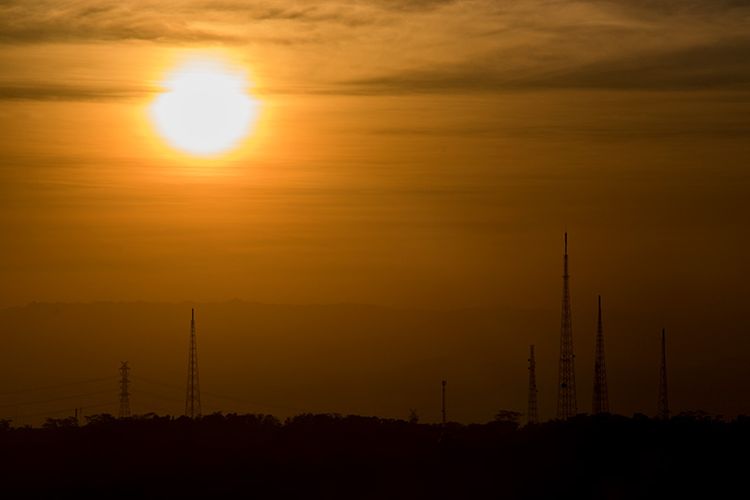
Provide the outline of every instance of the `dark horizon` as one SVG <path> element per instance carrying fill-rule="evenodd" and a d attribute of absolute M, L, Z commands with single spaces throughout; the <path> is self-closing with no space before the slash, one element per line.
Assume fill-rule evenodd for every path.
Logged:
<path fill-rule="evenodd" d="M 747 416 L 728 424 L 700 416 L 655 420 L 640 416 L 631 419 L 607 415 L 575 418 L 519 428 L 512 415 L 504 414 L 486 425 L 424 424 L 367 417 L 302 414 L 282 422 L 268 415 L 210 415 L 200 419 L 155 417 L 117 419 L 105 416 L 92 417 L 84 427 L 67 420 L 50 421 L 43 429 L 10 429 L 0 423 L 0 472 L 5 493 L 36 497 L 55 495 L 82 498 L 217 498 L 251 494 L 279 498 L 495 498 L 621 498 L 661 496 L 669 498 L 688 498 L 735 494 L 744 487 L 745 454 L 750 436 L 750 420 Z"/>

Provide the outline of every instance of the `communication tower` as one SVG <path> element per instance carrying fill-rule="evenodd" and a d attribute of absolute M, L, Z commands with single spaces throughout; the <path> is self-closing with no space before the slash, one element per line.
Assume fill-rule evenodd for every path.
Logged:
<path fill-rule="evenodd" d="M 595 353 L 594 380 L 592 410 L 592 414 L 609 413 L 609 404 L 607 378 L 605 360 L 604 341 L 602 315 L 601 296 L 598 296 L 598 314 Z"/>
<path fill-rule="evenodd" d="M 192 309 L 191 320 L 190 340 L 187 385 L 185 411 L 185 415 L 191 418 L 196 418 L 201 416 L 201 408 L 198 367 L 197 350 L 195 315 L 194 309 Z"/>
<path fill-rule="evenodd" d="M 560 349 L 557 415 L 558 419 L 567 419 L 577 414 L 577 404 L 575 374 L 571 306 L 569 284 L 568 261 L 568 240 L 566 231 L 564 238 L 563 280 Z"/>

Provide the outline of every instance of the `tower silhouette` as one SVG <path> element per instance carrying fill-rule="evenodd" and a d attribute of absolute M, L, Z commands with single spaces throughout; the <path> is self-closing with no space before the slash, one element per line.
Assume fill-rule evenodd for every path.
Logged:
<path fill-rule="evenodd" d="M 527 420 L 527 424 L 534 424 L 538 423 L 537 387 L 536 386 L 536 369 L 534 344 L 530 346 L 529 369 L 529 386 Z"/>
<path fill-rule="evenodd" d="M 201 417 L 201 407 L 199 381 L 197 351 L 196 329 L 195 322 L 195 312 L 192 308 L 191 319 L 190 344 L 189 353 L 188 373 L 186 397 L 185 410 L 185 415 L 191 418 Z"/>
<path fill-rule="evenodd" d="M 441 406 L 442 420 L 442 424 L 445 425 L 447 421 L 446 412 L 446 388 L 447 382 L 446 380 L 442 380 Z"/>
<path fill-rule="evenodd" d="M 598 315 L 596 337 L 593 393 L 592 414 L 609 413 L 609 407 L 608 390 L 606 369 L 605 358 L 601 300 L 601 296 L 598 296 Z"/>
<path fill-rule="evenodd" d="M 662 329 L 661 344 L 661 354 L 659 380 L 658 401 L 657 417 L 663 419 L 669 419 L 670 413 L 668 399 L 667 368 L 666 345 L 666 338 L 665 329 Z"/>
<path fill-rule="evenodd" d="M 127 361 L 121 362 L 120 373 L 119 418 L 125 418 L 130 417 L 131 413 L 129 395 L 130 397 L 129 388 L 129 368 L 128 363 Z"/>
<path fill-rule="evenodd" d="M 560 357 L 559 364 L 559 378 L 557 415 L 558 419 L 567 419 L 577 414 L 577 405 L 572 324 L 571 303 L 570 299 L 568 265 L 568 240 L 566 231 L 564 238 L 562 311 L 561 317 Z"/>

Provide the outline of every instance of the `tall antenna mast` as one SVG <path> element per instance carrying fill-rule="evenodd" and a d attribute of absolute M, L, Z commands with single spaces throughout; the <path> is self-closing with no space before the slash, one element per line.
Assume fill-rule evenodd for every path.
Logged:
<path fill-rule="evenodd" d="M 666 345 L 666 338 L 665 329 L 662 329 L 661 344 L 661 358 L 659 380 L 658 403 L 657 417 L 663 419 L 669 419 L 670 413 L 668 399 L 667 368 Z"/>
<path fill-rule="evenodd" d="M 607 378 L 605 360 L 604 341 L 602 315 L 601 296 L 598 296 L 598 314 L 595 353 L 594 380 L 592 410 L 592 414 L 609 413 L 609 404 Z"/>
<path fill-rule="evenodd" d="M 131 416 L 130 404 L 129 395 L 130 397 L 129 388 L 129 370 L 128 361 L 121 362 L 120 373 L 120 392 L 119 399 L 120 403 L 119 408 L 119 418 L 127 418 Z"/>
<path fill-rule="evenodd" d="M 201 417 L 201 407 L 198 368 L 196 331 L 195 320 L 195 312 L 192 308 L 191 321 L 190 344 L 189 352 L 188 375 L 186 396 L 185 415 L 191 418 Z"/>
<path fill-rule="evenodd" d="M 442 402 L 441 406 L 442 418 L 442 424 L 445 425 L 447 421 L 446 414 L 446 388 L 447 382 L 446 380 L 442 380 Z"/>
<path fill-rule="evenodd" d="M 537 387 L 536 384 L 536 366 L 534 345 L 530 345 L 529 369 L 529 389 L 528 400 L 527 423 L 530 424 L 534 424 L 538 423 Z"/>
<path fill-rule="evenodd" d="M 564 266 L 561 323 L 559 378 L 557 417 L 562 420 L 577 415 L 577 403 L 575 377 L 572 322 L 568 267 L 567 231 L 564 238 L 564 253 L 563 262 Z"/>

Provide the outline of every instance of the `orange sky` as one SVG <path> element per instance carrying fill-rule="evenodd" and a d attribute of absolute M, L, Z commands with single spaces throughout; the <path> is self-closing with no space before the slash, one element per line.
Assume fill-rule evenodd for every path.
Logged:
<path fill-rule="evenodd" d="M 361 303 L 429 307 L 498 306 L 558 310 L 562 232 L 570 231 L 573 301 L 591 314 L 596 294 L 603 294 L 612 310 L 675 322 L 691 314 L 722 329 L 746 329 L 748 224 L 750 181 L 749 5 L 742 1 L 579 1 L 408 0 L 211 2 L 191 1 L 0 1 L 0 306 L 40 301 L 150 300 L 157 301 L 242 299 L 275 303 Z M 217 58 L 243 69 L 262 108 L 256 130 L 232 154 L 203 160 L 173 151 L 156 134 L 147 112 L 165 77 L 180 62 L 197 56 Z"/>
<path fill-rule="evenodd" d="M 268 301 L 354 301 L 384 303 L 529 305 L 538 301 L 538 289 L 557 273 L 560 234 L 566 227 L 572 234 L 580 279 L 595 289 L 617 290 L 629 299 L 651 294 L 659 301 L 690 288 L 687 300 L 740 302 L 745 296 L 742 250 L 746 244 L 748 129 L 746 8 L 742 2 L 665 2 L 658 8 L 643 2 L 587 2 L 393 1 L 330 2 L 313 2 L 107 2 L 3 2 L 0 6 L 0 151 L 2 155 L 0 223 L 5 242 L 0 254 L 6 285 L 0 289 L 0 305 L 21 304 L 32 300 L 157 299 L 222 299 L 238 297 Z M 196 56 L 218 58 L 244 70 L 262 107 L 256 131 L 231 154 L 207 160 L 173 152 L 155 132 L 147 111 L 166 76 L 178 63 Z"/>

